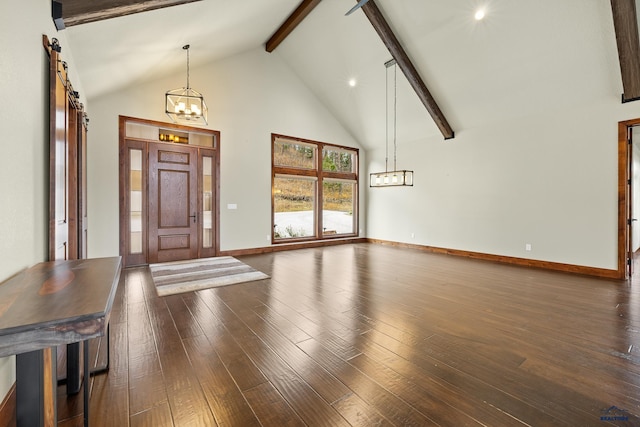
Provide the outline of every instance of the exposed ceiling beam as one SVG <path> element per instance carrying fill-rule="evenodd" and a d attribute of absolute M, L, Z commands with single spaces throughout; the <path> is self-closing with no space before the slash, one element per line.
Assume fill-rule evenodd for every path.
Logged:
<path fill-rule="evenodd" d="M 62 13 L 65 26 L 72 26 L 138 13 L 173 6 L 189 3 L 202 0 L 148 0 L 144 1 L 136 0 L 96 0 L 92 1 L 82 0 L 58 0 L 63 4 Z"/>
<path fill-rule="evenodd" d="M 634 101 L 640 99 L 640 43 L 639 39 L 637 13 L 635 0 L 611 0 L 615 31 L 623 86 L 622 102 Z"/>
<path fill-rule="evenodd" d="M 296 9 L 276 31 L 266 43 L 266 51 L 271 52 L 276 49 L 279 45 L 315 7 L 319 4 L 321 0 L 303 0 L 301 4 Z"/>
<path fill-rule="evenodd" d="M 376 5 L 374 0 L 369 0 L 362 8 L 363 11 L 399 66 L 402 71 L 440 130 L 445 139 L 452 139 L 455 135 L 446 118 L 435 101 L 412 62 L 399 41 L 388 24 L 382 13 Z"/>

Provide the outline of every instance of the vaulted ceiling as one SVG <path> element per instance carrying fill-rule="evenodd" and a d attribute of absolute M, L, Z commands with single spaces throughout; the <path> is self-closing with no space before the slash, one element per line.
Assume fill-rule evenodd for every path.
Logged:
<path fill-rule="evenodd" d="M 484 124 L 580 104 L 604 96 L 620 97 L 622 89 L 611 3 L 603 0 L 538 0 L 534 1 L 492 0 L 374 0 L 452 127 L 458 133 Z M 152 1 L 104 0 L 94 2 L 63 0 L 63 14 L 74 14 L 75 20 L 64 30 L 88 100 L 129 85 L 179 72 L 184 69 L 183 44 L 191 44 L 191 66 L 196 67 L 263 46 L 303 0 L 207 0 L 201 1 L 161 0 Z M 362 10 L 346 17 L 344 13 L 355 4 L 355 0 L 322 0 L 271 54 L 285 62 L 365 147 L 376 147 L 384 131 L 385 63 L 392 57 Z M 442 133 L 406 80 L 401 75 L 398 82 L 398 138 L 409 142 Z M 90 22 L 93 12 L 78 10 L 77 4 L 90 4 L 103 11 L 103 19 L 111 9 L 117 17 Z M 137 5 L 167 6 L 177 2 L 182 4 L 134 13 Z M 486 18 L 477 22 L 473 15 L 478 8 L 486 9 Z M 350 78 L 357 81 L 355 88 L 348 85 Z"/>

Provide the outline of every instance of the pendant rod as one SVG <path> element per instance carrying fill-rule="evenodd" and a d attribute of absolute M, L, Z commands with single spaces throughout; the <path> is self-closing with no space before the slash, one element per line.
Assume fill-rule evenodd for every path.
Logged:
<path fill-rule="evenodd" d="M 394 129 L 393 141 L 394 149 L 394 171 L 397 171 L 397 64 L 394 64 L 394 113 L 393 111 L 394 117 L 394 121 L 393 125 Z"/>
<path fill-rule="evenodd" d="M 386 68 L 385 87 L 385 115 L 386 119 L 385 124 L 385 172 L 388 172 L 388 156 L 389 134 L 389 104 L 388 97 L 389 99 L 388 91 L 389 93 L 388 86 L 388 67 Z"/>
<path fill-rule="evenodd" d="M 182 49 L 186 50 L 187 54 L 187 83 L 186 88 L 187 90 L 190 89 L 190 62 L 189 53 L 190 45 L 188 44 L 182 47 L 184 48 Z"/>

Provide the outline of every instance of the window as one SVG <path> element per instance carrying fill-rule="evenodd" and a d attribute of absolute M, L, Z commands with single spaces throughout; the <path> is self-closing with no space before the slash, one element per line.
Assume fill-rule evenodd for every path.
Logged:
<path fill-rule="evenodd" d="M 273 243 L 302 240 L 309 240 L 357 235 L 358 177 L 358 150 L 351 148 L 279 135 L 272 134 L 272 170 Z"/>

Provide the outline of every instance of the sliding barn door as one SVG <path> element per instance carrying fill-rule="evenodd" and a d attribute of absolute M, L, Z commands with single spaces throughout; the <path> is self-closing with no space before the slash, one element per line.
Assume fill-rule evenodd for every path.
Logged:
<path fill-rule="evenodd" d="M 189 259 L 194 259 L 198 257 L 198 184 L 198 151 L 196 147 L 149 143 L 149 194 L 148 198 L 149 224 L 149 263 Z"/>
<path fill-rule="evenodd" d="M 66 260 L 86 257 L 86 250 L 81 250 L 81 244 L 86 243 L 86 166 L 86 132 L 83 107 L 67 78 L 67 71 L 64 62 L 60 60 L 58 52 L 50 50 L 50 97 L 49 196 L 49 260 Z M 80 241 L 83 234 L 84 240 Z"/>
<path fill-rule="evenodd" d="M 78 149 L 78 202 L 78 258 L 83 259 L 88 258 L 88 216 L 87 193 L 87 125 L 85 113 L 81 111 L 78 113 L 79 131 L 79 140 L 77 145 Z"/>
<path fill-rule="evenodd" d="M 69 169 L 68 112 L 67 80 L 66 71 L 56 51 L 52 49 L 50 60 L 50 183 L 49 191 L 50 195 L 49 224 L 49 260 L 67 260 L 71 252 L 69 237 L 70 228 L 69 221 Z"/>

